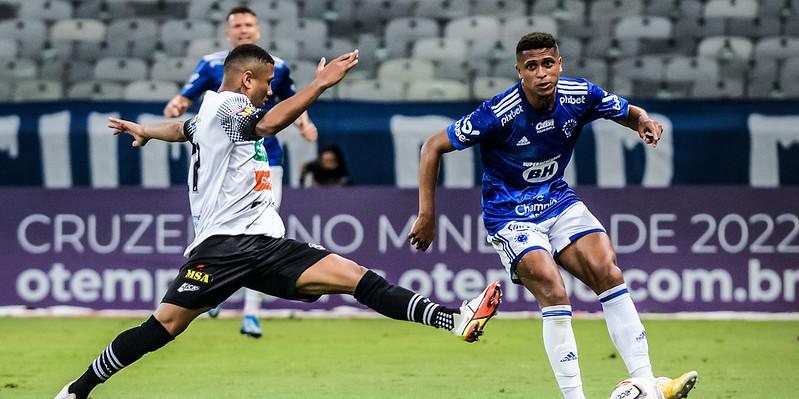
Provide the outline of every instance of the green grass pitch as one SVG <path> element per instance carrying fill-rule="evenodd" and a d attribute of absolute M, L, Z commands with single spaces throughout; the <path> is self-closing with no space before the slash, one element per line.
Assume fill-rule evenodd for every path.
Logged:
<path fill-rule="evenodd" d="M 492 320 L 479 344 L 467 344 L 446 333 L 412 323 L 378 319 L 272 319 L 264 321 L 265 336 L 259 340 L 238 336 L 238 319 L 211 320 L 202 317 L 174 342 L 127 368 L 94 391 L 93 399 L 160 398 L 497 398 L 560 398 L 541 343 L 541 320 Z M 775 399 L 799 398 L 799 321 L 701 321 L 645 320 L 655 374 L 673 376 L 690 369 L 699 370 L 700 380 L 690 399 L 717 398 Z M 117 333 L 138 323 L 142 320 L 107 318 L 0 318 L 0 399 L 52 398 L 64 383 L 80 374 Z M 616 355 L 602 320 L 578 320 L 574 321 L 586 394 L 590 399 L 607 398 L 614 384 L 627 376 L 622 360 Z"/>

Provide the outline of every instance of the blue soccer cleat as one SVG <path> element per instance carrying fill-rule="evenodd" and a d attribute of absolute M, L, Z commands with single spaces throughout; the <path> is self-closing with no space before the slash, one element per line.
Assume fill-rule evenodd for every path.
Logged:
<path fill-rule="evenodd" d="M 221 311 L 221 302 L 220 304 L 213 308 L 209 309 L 207 313 L 208 313 L 209 317 L 213 318 L 217 318 L 219 315 Z"/>
<path fill-rule="evenodd" d="M 262 331 L 258 320 L 255 316 L 249 315 L 243 318 L 240 330 L 241 334 L 250 336 L 256 338 L 260 338 L 262 335 Z"/>

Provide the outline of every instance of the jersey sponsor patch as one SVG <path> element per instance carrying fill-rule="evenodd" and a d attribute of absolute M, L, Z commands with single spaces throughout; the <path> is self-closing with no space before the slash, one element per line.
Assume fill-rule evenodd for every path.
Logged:
<path fill-rule="evenodd" d="M 255 170 L 255 186 L 253 190 L 255 191 L 272 190 L 272 186 L 271 182 L 270 171 L 268 170 Z"/>
<path fill-rule="evenodd" d="M 254 115 L 257 111 L 256 107 L 250 106 L 249 105 L 243 107 L 237 111 L 234 112 L 235 115 L 240 116 L 249 116 Z"/>

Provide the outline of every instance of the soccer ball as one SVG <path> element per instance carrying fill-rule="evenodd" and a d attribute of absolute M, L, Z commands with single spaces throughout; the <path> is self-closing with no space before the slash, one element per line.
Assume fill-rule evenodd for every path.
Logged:
<path fill-rule="evenodd" d="M 629 378 L 618 383 L 612 392 L 609 399 L 665 399 L 657 387 L 656 383 L 643 378 Z"/>

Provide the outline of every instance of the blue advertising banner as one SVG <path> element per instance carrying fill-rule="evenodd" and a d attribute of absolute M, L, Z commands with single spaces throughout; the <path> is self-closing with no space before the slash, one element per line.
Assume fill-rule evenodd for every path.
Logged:
<path fill-rule="evenodd" d="M 645 148 L 634 132 L 609 121 L 597 121 L 584 129 L 565 177 L 572 185 L 667 187 L 678 185 L 733 185 L 759 187 L 799 186 L 799 101 L 638 101 L 663 123 L 667 133 L 657 149 Z M 116 116 L 143 123 L 159 123 L 163 104 L 110 102 L 58 102 L 56 103 L 0 104 L 0 186 L 35 186 L 52 188 L 133 186 L 160 188 L 185 184 L 190 149 L 187 144 L 150 143 L 142 149 L 130 148 L 130 139 L 114 137 L 106 126 L 108 116 Z M 477 103 L 398 103 L 319 102 L 309 111 L 320 132 L 318 143 L 306 143 L 295 128 L 289 127 L 278 135 L 285 149 L 285 181 L 291 186 L 298 187 L 301 164 L 315 159 L 318 147 L 335 144 L 342 148 L 354 185 L 417 186 L 419 148 L 425 139 L 475 108 Z M 479 186 L 481 170 L 479 153 L 478 148 L 449 154 L 444 158 L 442 183 L 445 187 L 466 188 Z"/>
<path fill-rule="evenodd" d="M 650 312 L 717 311 L 799 312 L 799 188 L 757 189 L 740 187 L 702 188 L 681 187 L 656 189 L 638 188 L 613 189 L 579 188 L 578 193 L 607 229 L 631 293 L 640 311 Z M 130 187 L 108 190 L 84 188 L 51 190 L 39 188 L 0 188 L 0 200 L 7 208 L 0 215 L 0 306 L 25 305 L 32 307 L 67 305 L 99 309 L 153 309 L 184 260 L 182 252 L 192 233 L 185 188 L 147 189 Z M 390 188 L 345 188 L 341 189 L 286 189 L 281 211 L 289 237 L 321 245 L 385 275 L 391 281 L 413 289 L 437 301 L 453 305 L 480 292 L 488 281 L 501 280 L 505 288 L 502 311 L 537 311 L 535 300 L 522 286 L 512 284 L 482 229 L 478 189 L 441 189 L 438 194 L 437 238 L 425 254 L 412 249 L 406 237 L 416 217 L 417 190 Z M 340 306 L 361 306 L 346 296 L 331 296 L 312 304 L 270 299 L 265 306 L 270 309 L 330 309 Z M 571 276 L 563 276 L 576 311 L 600 311 L 595 294 Z"/>

